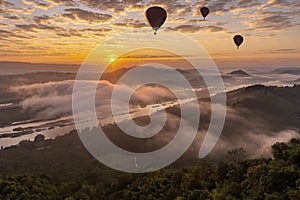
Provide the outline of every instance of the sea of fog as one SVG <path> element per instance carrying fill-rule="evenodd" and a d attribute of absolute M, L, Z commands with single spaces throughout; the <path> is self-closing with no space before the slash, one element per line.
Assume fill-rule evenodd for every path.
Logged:
<path fill-rule="evenodd" d="M 46 136 L 46 138 L 53 138 L 68 133 L 75 128 L 71 112 L 72 110 L 67 111 L 71 114 L 64 117 L 48 120 L 51 118 L 39 118 L 38 116 L 34 119 L 21 122 L 16 121 L 9 126 L 0 127 L 0 146 L 4 146 L 4 147 L 17 144 L 23 140 L 33 140 L 36 135 L 41 134 Z M 299 78 L 299 74 L 277 73 L 272 71 L 260 70 L 249 70 L 245 71 L 249 75 L 242 75 L 234 73 L 230 74 L 228 69 L 222 72 L 225 85 L 227 91 L 230 91 L 256 84 L 260 84 L 270 86 L 280 86 L 278 87 L 293 86 Z M 29 106 L 40 106 L 45 100 L 45 104 L 42 108 L 46 109 L 47 106 L 51 107 L 52 111 L 59 108 L 55 108 L 55 106 L 61 106 L 65 108 L 71 109 L 71 88 L 73 83 L 69 81 L 67 84 L 62 81 L 58 82 L 52 82 L 50 87 L 53 91 L 47 93 L 49 88 L 49 83 L 47 86 L 47 83 L 33 86 L 29 85 L 24 87 L 34 88 L 35 93 L 27 93 L 33 96 L 26 96 L 20 104 L 24 107 L 33 108 Z M 167 102 L 163 102 L 156 105 L 150 104 L 143 107 L 135 107 L 130 114 L 121 114 L 116 117 L 120 120 L 125 120 L 129 118 L 133 118 L 153 114 L 163 109 L 165 109 L 178 104 L 178 101 L 171 101 Z M 103 126 L 114 122 L 114 118 L 107 116 L 98 121 Z M 6 74 L 22 73 L 22 66 L 19 66 L 10 71 L 6 70 Z M 12 101 L 0 104 L 0 109 L 6 108 L 13 105 Z M 68 65 L 69 68 L 64 67 L 63 71 L 74 72 L 74 67 Z M 57 104 L 49 101 L 50 97 L 58 100 L 63 102 Z M 31 130 L 25 134 L 15 134 L 20 132 L 20 130 Z M 38 92 L 42 93 L 46 98 L 39 97 Z M 192 101 L 195 99 L 190 99 L 181 99 L 181 101 Z M 37 66 L 32 67 L 32 72 L 35 72 Z M 59 87 L 60 92 L 54 91 Z M 0 68 L 1 76 L 2 74 L 3 68 Z M 205 88 L 196 88 L 200 91 Z M 69 92 L 64 93 L 64 89 Z M 46 110 L 45 112 L 51 113 Z M 10 138 L 9 134 L 12 134 Z"/>

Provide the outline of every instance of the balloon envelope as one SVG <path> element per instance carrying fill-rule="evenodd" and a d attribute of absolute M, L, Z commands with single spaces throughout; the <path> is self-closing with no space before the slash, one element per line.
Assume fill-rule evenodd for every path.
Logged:
<path fill-rule="evenodd" d="M 200 10 L 201 13 L 205 20 L 206 17 L 209 13 L 209 8 L 205 7 L 202 7 Z"/>
<path fill-rule="evenodd" d="M 163 25 L 167 18 L 167 13 L 163 8 L 156 6 L 155 6 L 147 9 L 146 14 L 147 19 L 149 23 L 155 32 L 156 35 L 156 31 Z"/>
<path fill-rule="evenodd" d="M 242 43 L 243 43 L 244 39 L 241 35 L 235 35 L 237 36 L 233 36 L 235 37 L 233 38 L 235 43 L 238 49 L 239 47 Z"/>

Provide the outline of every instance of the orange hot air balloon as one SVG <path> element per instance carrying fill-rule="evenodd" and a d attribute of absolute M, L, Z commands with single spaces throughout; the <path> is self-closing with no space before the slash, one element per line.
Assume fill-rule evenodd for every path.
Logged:
<path fill-rule="evenodd" d="M 156 35 L 159 28 L 163 25 L 167 18 L 167 14 L 166 10 L 160 7 L 156 6 L 155 6 L 147 9 L 146 13 L 146 17 L 153 30 L 155 31 L 154 34 Z"/>

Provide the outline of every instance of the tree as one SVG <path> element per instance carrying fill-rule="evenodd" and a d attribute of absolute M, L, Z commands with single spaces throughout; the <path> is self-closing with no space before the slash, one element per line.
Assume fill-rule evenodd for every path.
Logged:
<path fill-rule="evenodd" d="M 228 161 L 233 162 L 237 162 L 243 160 L 247 158 L 247 154 L 245 150 L 242 148 L 234 148 L 236 149 L 229 150 L 227 153 L 227 157 Z"/>
<path fill-rule="evenodd" d="M 34 141 L 35 143 L 40 142 L 46 141 L 45 140 L 45 136 L 40 134 L 39 134 L 35 136 Z"/>

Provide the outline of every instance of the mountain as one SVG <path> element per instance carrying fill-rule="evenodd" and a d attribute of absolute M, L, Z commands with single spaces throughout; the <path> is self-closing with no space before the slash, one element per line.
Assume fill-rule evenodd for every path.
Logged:
<path fill-rule="evenodd" d="M 269 147 L 274 143 L 279 141 L 283 142 L 291 139 L 300 137 L 300 126 L 299 122 L 300 118 L 300 86 L 288 87 L 269 87 L 261 85 L 256 85 L 229 92 L 227 94 L 227 114 L 223 130 L 218 142 L 210 154 L 213 159 L 218 159 L 223 157 L 225 152 L 230 149 L 242 147 L 248 152 L 255 156 L 270 155 Z M 168 118 L 161 132 L 150 138 L 144 139 L 140 139 L 134 138 L 122 132 L 118 126 L 114 124 L 103 127 L 104 133 L 110 133 L 106 135 L 114 144 L 126 150 L 139 153 L 152 151 L 161 148 L 166 145 L 176 136 L 178 126 L 173 126 L 181 121 L 181 111 L 180 106 L 174 106 L 166 110 L 172 117 Z M 192 145 L 183 157 L 189 159 L 197 157 L 201 145 L 210 123 L 211 115 L 211 104 L 209 99 L 199 99 L 199 103 L 201 115 L 198 131 L 199 133 Z M 147 120 L 148 116 L 134 119 L 137 124 L 142 124 Z M 127 126 L 125 120 L 122 125 Z M 153 118 L 157 117 L 154 113 Z"/>
<path fill-rule="evenodd" d="M 293 137 L 298 137 L 300 128 L 299 119 L 300 121 L 300 86 L 288 87 L 269 87 L 261 85 L 255 85 L 249 87 L 238 89 L 227 93 L 227 116 L 224 128 L 219 142 L 212 154 L 217 155 L 221 155 L 228 149 L 241 146 L 248 150 L 253 151 L 253 154 L 258 154 L 269 145 L 268 141 L 287 140 Z M 14 103 L 16 107 L 0 108 L 0 124 L 6 125 L 8 123 L 32 119 L 36 110 L 25 112 L 19 102 L 19 96 L 8 89 L 11 86 L 27 84 L 39 83 L 53 80 L 58 81 L 74 79 L 75 74 L 45 73 L 36 73 L 14 76 L 0 76 L 3 90 L 0 90 L 1 98 L 0 104 Z M 127 137 L 116 125 L 111 125 L 103 128 L 109 133 L 109 137 L 112 141 L 125 149 L 137 152 L 143 152 L 160 148 L 165 145 L 173 138 L 177 128 L 176 124 L 180 123 L 181 112 L 179 106 L 174 106 L 167 109 L 171 114 L 170 120 L 166 124 L 164 130 L 167 134 L 159 134 L 147 140 L 135 140 L 131 137 Z M 191 151 L 195 154 L 199 149 L 199 145 L 207 131 L 209 125 L 210 119 L 211 106 L 209 98 L 200 98 L 199 102 L 201 114 L 201 121 L 199 125 L 199 129 L 200 135 Z M 201 78 L 190 72 L 178 71 L 184 76 L 194 85 L 201 83 Z M 130 69 L 124 69 L 104 74 L 104 78 L 115 80 Z M 157 74 L 162 71 L 159 69 L 150 67 L 149 69 L 142 69 L 142 74 L 148 75 L 152 73 Z M 141 124 L 146 121 L 145 116 L 135 120 Z M 176 83 L 177 79 L 167 75 L 166 81 L 171 80 Z M 134 145 L 127 145 L 129 140 Z M 143 79 L 143 76 L 139 76 L 138 79 Z M 235 73 L 241 74 L 240 71 Z M 47 109 L 47 107 L 41 109 Z"/>
<path fill-rule="evenodd" d="M 219 141 L 212 153 L 216 156 L 220 155 L 224 149 L 231 147 L 243 147 L 254 155 L 264 155 L 269 154 L 268 150 L 271 140 L 275 142 L 288 140 L 294 137 L 299 138 L 300 136 L 300 126 L 299 122 L 300 118 L 300 86 L 286 87 L 267 86 L 259 85 L 252 86 L 239 89 L 227 93 L 227 114 L 225 124 Z M 205 122 L 209 116 L 204 115 L 201 119 Z M 208 123 L 202 126 L 207 127 Z"/>
<path fill-rule="evenodd" d="M 300 84 L 300 78 L 297 79 L 291 82 L 293 84 Z"/>
<path fill-rule="evenodd" d="M 251 77 L 251 75 L 246 72 L 242 70 L 237 70 L 233 71 L 229 73 L 226 73 L 230 75 L 241 76 L 246 76 Z"/>
<path fill-rule="evenodd" d="M 255 85 L 239 89 L 227 93 L 227 114 L 223 130 L 218 142 L 210 154 L 210 158 L 219 159 L 224 158 L 224 153 L 233 148 L 237 148 L 242 147 L 253 156 L 270 155 L 269 147 L 276 142 L 286 142 L 293 138 L 300 138 L 300 126 L 299 122 L 300 118 L 300 86 L 286 87 L 265 86 L 261 85 Z M 119 147 L 129 151 L 139 153 L 152 151 L 161 148 L 169 143 L 175 136 L 177 132 L 177 125 L 181 120 L 181 110 L 180 106 L 174 106 L 167 109 L 168 116 L 165 125 L 159 133 L 150 138 L 142 139 L 132 137 L 126 134 L 115 124 L 104 126 L 103 129 L 109 139 Z M 207 133 L 211 117 L 211 104 L 209 99 L 202 98 L 193 103 L 199 103 L 201 115 L 198 131 L 199 133 L 192 145 L 179 162 L 184 163 L 185 159 L 192 160 L 196 158 L 202 144 L 203 138 Z M 148 116 L 133 119 L 138 124 L 143 124 L 150 121 Z M 126 120 L 121 123 L 126 126 Z M 154 113 L 153 118 L 157 117 Z"/>
<path fill-rule="evenodd" d="M 131 84 L 131 82 L 134 83 L 138 81 L 138 82 L 142 82 L 150 77 L 152 81 L 157 82 L 161 82 L 163 79 L 163 82 L 170 84 L 172 83 L 175 86 L 181 86 L 181 82 L 178 82 L 178 77 L 173 73 L 169 73 L 173 71 L 168 69 L 158 68 L 150 66 L 147 66 L 147 68 L 140 68 L 136 67 L 124 68 L 118 69 L 111 72 L 104 73 L 101 79 L 106 80 L 110 82 L 115 84 L 121 77 L 129 71 L 135 68 L 136 68 L 136 71 L 132 72 L 129 76 L 132 78 L 127 78 L 127 83 Z M 187 79 L 193 87 L 197 88 L 200 87 L 205 86 L 204 80 L 203 79 L 196 70 L 189 70 L 175 69 L 175 70 Z"/>
<path fill-rule="evenodd" d="M 77 74 L 73 73 L 69 73 L 53 72 L 33 72 L 35 73 L 31 73 L 12 75 L 0 75 L 0 83 L 1 81 L 0 89 L 3 89 L 8 88 L 14 86 L 27 85 L 39 83 L 55 82 L 67 80 L 74 80 Z"/>
<path fill-rule="evenodd" d="M 296 75 L 300 75 L 300 67 L 290 67 L 288 68 L 279 68 L 272 71 L 272 73 L 279 74 L 287 74 Z"/>
<path fill-rule="evenodd" d="M 252 122 L 259 122 L 259 120 L 264 121 L 263 126 L 269 126 L 269 128 L 275 131 L 279 131 L 289 127 L 292 128 L 300 129 L 299 118 L 300 120 L 300 86 L 286 87 L 267 86 L 259 85 L 252 86 L 240 89 L 227 93 L 228 105 L 236 111 L 240 111 L 244 112 L 247 108 L 247 116 L 243 117 L 246 118 Z"/>
<path fill-rule="evenodd" d="M 0 61 L 0 74 L 3 75 L 12 75 L 29 73 L 42 72 L 50 72 L 48 71 L 55 72 L 67 72 L 74 73 L 79 70 L 80 64 L 57 64 L 39 63 L 19 62 Z"/>

